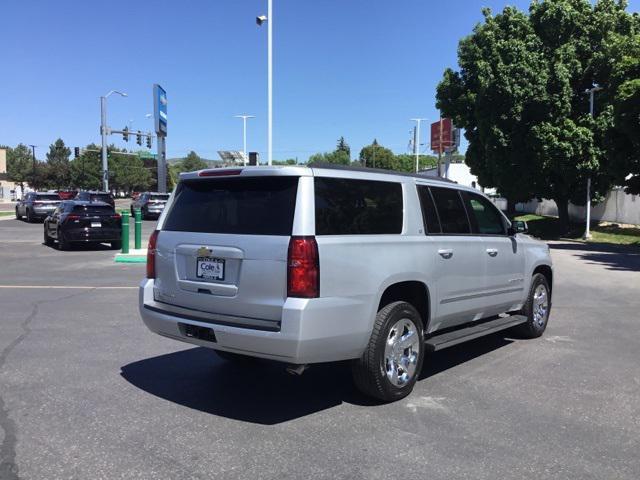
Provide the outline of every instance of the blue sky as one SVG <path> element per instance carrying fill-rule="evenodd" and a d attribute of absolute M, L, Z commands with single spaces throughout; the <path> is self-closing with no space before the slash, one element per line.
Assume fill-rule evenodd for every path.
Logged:
<path fill-rule="evenodd" d="M 133 120 L 132 129 L 150 130 L 153 123 L 144 116 L 152 111 L 152 83 L 159 83 L 167 90 L 169 121 L 167 143 L 168 157 L 184 156 L 191 148 L 206 158 L 217 158 L 217 150 L 242 149 L 242 125 L 233 115 L 243 113 L 257 115 L 249 121 L 248 150 L 257 150 L 266 161 L 266 27 L 257 28 L 254 17 L 266 12 L 267 0 L 125 1 L 96 2 L 61 0 L 6 2 L 0 7 L 0 144 L 32 143 L 38 145 L 37 156 L 42 159 L 49 144 L 61 136 L 70 147 L 99 141 L 99 96 L 114 88 L 128 93 L 129 98 L 109 98 L 109 126 L 120 129 Z M 499 12 L 507 3 L 526 10 L 529 1 L 467 0 L 434 1 L 430 0 L 274 0 L 274 159 L 305 158 L 315 152 L 332 150 L 339 136 L 344 135 L 351 147 L 353 157 L 374 138 L 397 153 L 407 152 L 412 117 L 439 118 L 434 105 L 435 88 L 445 67 L 455 67 L 457 42 L 482 19 L 481 8 L 487 6 Z M 109 140 L 121 147 L 137 147 L 134 140 L 126 143 L 115 135 Z M 640 11 L 640 0 L 630 0 L 630 11 Z"/>

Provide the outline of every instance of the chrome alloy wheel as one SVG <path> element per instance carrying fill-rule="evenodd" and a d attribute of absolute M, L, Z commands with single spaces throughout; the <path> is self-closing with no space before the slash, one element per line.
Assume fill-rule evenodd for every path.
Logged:
<path fill-rule="evenodd" d="M 402 387 L 412 380 L 415 373 L 420 351 L 420 338 L 415 324 L 409 319 L 405 318 L 400 320 L 394 324 L 390 330 L 386 340 L 384 356 L 384 367 L 387 378 L 395 387 Z"/>
<path fill-rule="evenodd" d="M 533 297 L 533 303 L 532 308 L 533 320 L 535 327 L 543 327 L 546 321 L 549 309 L 549 305 L 548 292 L 546 286 L 540 283 L 535 289 Z"/>

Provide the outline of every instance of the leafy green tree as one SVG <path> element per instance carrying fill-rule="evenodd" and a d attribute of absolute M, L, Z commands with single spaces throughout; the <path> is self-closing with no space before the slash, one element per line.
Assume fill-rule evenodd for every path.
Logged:
<path fill-rule="evenodd" d="M 79 157 L 70 161 L 70 170 L 71 184 L 74 188 L 89 190 L 100 190 L 102 187 L 102 166 L 101 161 L 100 146 L 93 144 L 88 144 Z"/>
<path fill-rule="evenodd" d="M 111 181 L 113 188 L 122 191 L 127 195 L 134 191 L 141 191 L 146 190 L 151 186 L 153 179 L 151 171 L 145 167 L 143 160 L 138 155 L 123 155 L 118 152 L 112 152 L 109 161 L 109 167 L 112 178 Z"/>
<path fill-rule="evenodd" d="M 20 186 L 22 191 L 24 191 L 24 184 L 28 182 L 33 175 L 33 160 L 31 148 L 21 143 L 14 148 L 7 148 L 7 171 L 8 179 L 16 183 Z"/>
<path fill-rule="evenodd" d="M 49 146 L 49 151 L 46 155 L 47 159 L 47 168 L 48 172 L 47 177 L 48 181 L 47 182 L 50 186 L 57 189 L 61 189 L 69 187 L 71 180 L 71 174 L 69 156 L 70 158 L 71 150 L 67 147 L 66 147 L 62 139 L 58 138 L 54 143 Z"/>
<path fill-rule="evenodd" d="M 400 154 L 396 155 L 395 166 L 398 171 L 409 172 L 415 172 L 415 154 Z M 437 164 L 437 157 L 430 155 L 419 155 L 419 170 L 427 169 L 435 167 Z"/>
<path fill-rule="evenodd" d="M 348 145 L 343 136 L 342 136 L 338 139 L 336 151 L 340 152 L 344 152 L 350 159 L 351 153 L 350 146 Z"/>
<path fill-rule="evenodd" d="M 190 171 L 194 171 L 208 168 L 208 164 L 194 151 L 190 151 L 186 158 L 183 159 L 180 163 L 180 172 Z"/>
<path fill-rule="evenodd" d="M 288 158 L 290 159 L 280 160 L 272 160 L 272 164 L 275 165 L 297 165 L 298 163 L 296 159 L 294 158 Z"/>
<path fill-rule="evenodd" d="M 308 163 L 328 163 L 344 165 L 349 165 L 351 162 L 348 154 L 344 151 L 337 150 L 332 152 L 318 153 L 314 154 L 309 157 Z"/>
<path fill-rule="evenodd" d="M 396 157 L 391 150 L 384 147 L 379 144 L 375 138 L 371 144 L 362 148 L 359 155 L 359 159 L 362 165 L 366 167 L 377 168 L 392 170 L 399 170 Z"/>
<path fill-rule="evenodd" d="M 483 10 L 485 21 L 477 26 L 471 35 L 461 40 L 458 52 L 459 72 L 447 69 L 437 91 L 437 106 L 459 126 L 463 127 L 469 144 L 465 160 L 482 185 L 497 188 L 508 200 L 510 206 L 535 196 L 553 199 L 557 203 L 561 225 L 568 224 L 568 202 L 584 203 L 586 178 L 593 179 L 593 199 L 602 196 L 620 177 L 624 167 L 611 161 L 606 148 L 613 122 L 606 96 L 598 97 L 598 119 L 590 119 L 588 99 L 583 92 L 595 82 L 606 86 L 610 80 L 612 67 L 618 60 L 608 46 L 618 36 L 627 36 L 635 32 L 637 22 L 625 11 L 626 5 L 624 1 L 599 0 L 593 5 L 587 0 L 547 0 L 542 2 L 532 1 L 528 15 L 512 7 L 505 8 L 501 14 L 493 16 L 488 9 Z"/>

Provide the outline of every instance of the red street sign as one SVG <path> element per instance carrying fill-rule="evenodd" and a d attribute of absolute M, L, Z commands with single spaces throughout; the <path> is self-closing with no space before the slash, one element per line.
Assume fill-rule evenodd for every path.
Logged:
<path fill-rule="evenodd" d="M 451 118 L 442 118 L 441 120 L 431 124 L 431 150 L 437 153 L 443 153 L 454 145 L 453 132 L 453 124 Z"/>

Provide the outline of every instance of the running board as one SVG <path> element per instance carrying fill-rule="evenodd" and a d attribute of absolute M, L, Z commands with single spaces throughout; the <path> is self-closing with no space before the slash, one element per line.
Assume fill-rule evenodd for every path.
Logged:
<path fill-rule="evenodd" d="M 502 317 L 476 325 L 436 335 L 425 340 L 425 346 L 427 351 L 438 351 L 470 340 L 507 329 L 525 323 L 528 317 L 521 315 L 512 315 L 510 316 Z"/>

